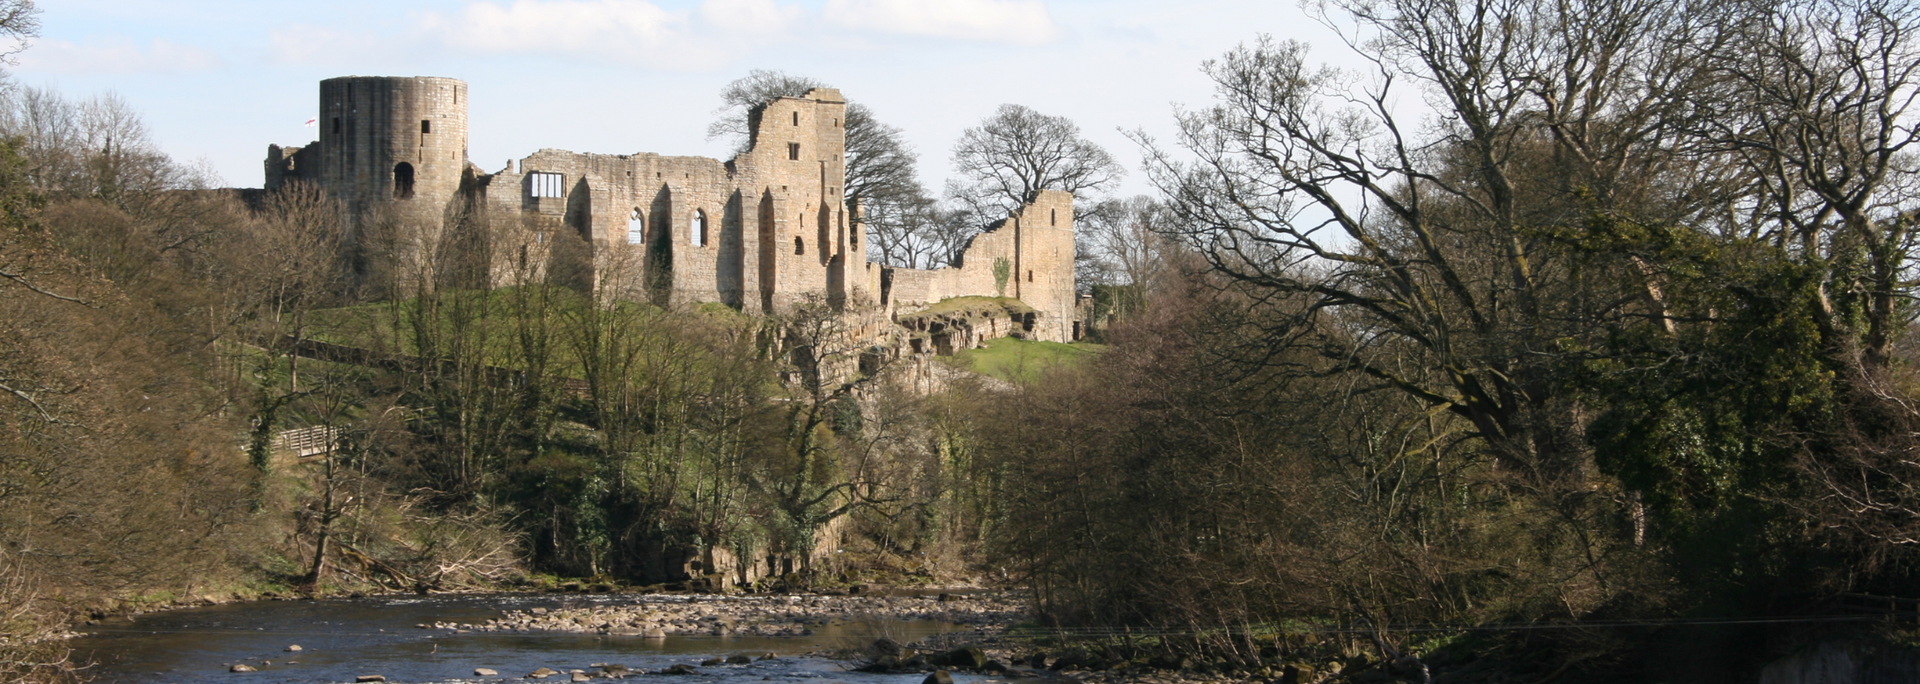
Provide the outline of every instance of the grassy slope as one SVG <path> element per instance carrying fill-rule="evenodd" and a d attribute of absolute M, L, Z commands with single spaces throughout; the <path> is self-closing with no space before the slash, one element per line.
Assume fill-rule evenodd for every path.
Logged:
<path fill-rule="evenodd" d="M 989 341 L 984 348 L 964 350 L 942 360 L 957 367 L 1015 383 L 1031 383 L 1040 380 L 1048 370 L 1059 367 L 1073 367 L 1085 362 L 1104 349 L 1104 345 L 1085 343 L 1066 344 L 1046 341 L 1033 341 L 1010 338 L 1000 338 Z"/>

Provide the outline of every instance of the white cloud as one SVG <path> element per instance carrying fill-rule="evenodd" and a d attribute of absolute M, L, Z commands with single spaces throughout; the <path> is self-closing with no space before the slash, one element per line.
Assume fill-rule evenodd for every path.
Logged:
<path fill-rule="evenodd" d="M 40 40 L 32 42 L 27 50 L 17 56 L 22 71 L 68 74 L 123 74 L 203 71 L 220 67 L 223 61 L 211 51 L 156 38 L 145 48 L 125 38 L 104 40 L 94 40 L 81 44 L 60 40 Z"/>
<path fill-rule="evenodd" d="M 724 33 L 744 33 L 762 36 L 771 36 L 789 32 L 800 22 L 804 20 L 804 10 L 797 6 L 780 6 L 773 0 L 705 0 L 699 10 L 701 18 L 708 27 Z"/>
<path fill-rule="evenodd" d="M 905 35 L 938 37 L 1032 45 L 1048 42 L 1056 35 L 1056 28 L 1044 4 L 1038 0 L 826 0 L 823 17 L 830 23 L 850 29 Z"/>
<path fill-rule="evenodd" d="M 422 15 L 419 26 L 424 33 L 449 47 L 487 53 L 540 53 L 597 57 L 631 61 L 694 66 L 717 57 L 716 49 L 690 38 L 689 16 L 684 12 L 670 12 L 644 0 L 514 0 L 510 6 L 486 0 L 466 5 L 459 13 L 450 16 L 433 13 Z"/>
<path fill-rule="evenodd" d="M 336 30 L 328 27 L 302 25 L 273 30 L 270 34 L 270 54 L 275 61 L 286 63 L 323 63 L 336 64 L 342 61 L 375 61 L 390 54 L 392 46 L 374 34 Z"/>

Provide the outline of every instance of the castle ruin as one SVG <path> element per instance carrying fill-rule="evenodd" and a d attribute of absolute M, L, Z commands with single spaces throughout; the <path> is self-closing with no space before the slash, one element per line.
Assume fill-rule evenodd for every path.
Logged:
<path fill-rule="evenodd" d="M 877 308 L 896 319 L 946 299 L 969 296 L 1017 298 L 1033 310 L 1008 331 L 1032 339 L 1068 342 L 1075 338 L 1074 208 L 1070 194 L 1047 190 L 973 239 L 950 267 L 928 270 L 896 268 L 869 262 L 858 209 L 845 203 L 845 100 L 836 89 L 822 88 L 767 103 L 750 114 L 750 146 L 729 161 L 643 153 L 612 155 L 542 149 L 489 174 L 467 158 L 467 83 L 451 78 L 349 76 L 320 82 L 319 140 L 300 147 L 269 146 L 264 185 L 269 192 L 295 180 L 313 182 L 344 206 L 351 220 L 350 239 L 363 240 L 374 223 L 411 227 L 405 242 L 422 251 L 454 244 L 468 259 L 457 276 L 467 283 L 500 286 L 536 277 L 579 287 L 610 288 L 620 297 L 672 306 L 715 301 L 752 314 L 776 314 L 808 298 L 823 298 L 836 307 Z"/>

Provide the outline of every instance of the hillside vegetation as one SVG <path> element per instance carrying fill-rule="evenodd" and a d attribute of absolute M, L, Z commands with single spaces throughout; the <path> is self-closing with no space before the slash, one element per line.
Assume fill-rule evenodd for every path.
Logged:
<path fill-rule="evenodd" d="M 1069 344 L 1039 340 L 1027 340 L 1009 337 L 990 340 L 983 347 L 962 350 L 949 357 L 939 357 L 943 361 L 960 368 L 1017 384 L 1030 384 L 1040 381 L 1051 372 L 1076 370 L 1093 355 L 1105 349 L 1104 345 L 1080 342 Z"/>

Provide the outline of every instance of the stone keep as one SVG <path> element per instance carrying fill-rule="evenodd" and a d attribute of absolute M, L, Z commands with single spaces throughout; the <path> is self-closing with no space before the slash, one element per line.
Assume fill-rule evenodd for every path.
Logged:
<path fill-rule="evenodd" d="M 456 240 L 466 268 L 434 268 L 490 287 L 537 281 L 559 282 L 670 306 L 716 301 L 750 313 L 775 313 L 807 298 L 821 298 L 836 307 L 876 307 L 903 313 L 955 296 L 1014 296 L 1041 312 L 1036 338 L 1070 342 L 1074 309 L 1072 199 L 1065 193 L 1045 192 L 974 239 L 950 268 L 923 270 L 887 268 L 868 262 L 865 238 L 845 204 L 845 98 L 830 87 L 772 101 L 750 112 L 750 145 L 730 161 L 643 153 L 612 155 L 542 149 L 489 174 L 467 160 L 467 85 L 449 77 L 350 77 L 327 79 L 320 84 L 319 140 L 301 148 L 268 147 L 266 189 L 297 180 L 313 181 L 342 203 L 358 227 L 379 221 L 431 228 L 412 232 L 413 255 L 450 253 L 430 240 Z M 999 287 L 993 272 L 997 261 L 1011 265 L 1011 281 Z"/>

